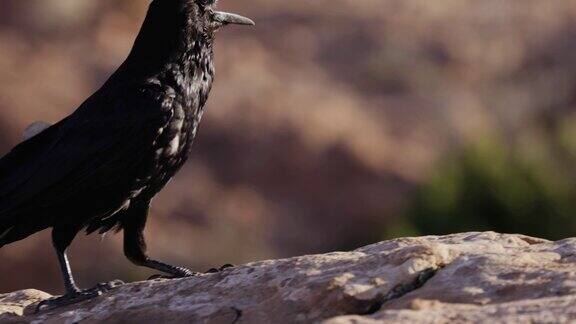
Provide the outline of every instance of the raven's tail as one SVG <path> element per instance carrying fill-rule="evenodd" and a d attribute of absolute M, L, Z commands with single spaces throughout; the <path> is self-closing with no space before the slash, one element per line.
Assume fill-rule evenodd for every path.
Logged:
<path fill-rule="evenodd" d="M 7 239 L 10 235 L 11 232 L 14 227 L 15 226 L 8 225 L 10 226 L 1 226 L 0 224 L 0 248 L 5 245 L 9 243 L 7 240 Z"/>
<path fill-rule="evenodd" d="M 42 224 L 42 225 L 26 223 L 15 223 L 9 224 L 0 225 L 0 247 L 24 239 L 29 236 L 35 233 L 45 229 L 50 226 Z"/>

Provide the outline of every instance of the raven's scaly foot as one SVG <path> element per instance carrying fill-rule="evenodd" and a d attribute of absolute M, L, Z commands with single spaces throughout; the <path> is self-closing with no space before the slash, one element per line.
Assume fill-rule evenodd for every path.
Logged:
<path fill-rule="evenodd" d="M 157 274 L 153 275 L 146 280 L 165 279 L 176 279 L 181 278 L 192 277 L 201 275 L 201 273 L 191 271 L 191 270 L 185 268 L 179 267 L 173 267 L 175 271 L 176 270 L 174 274 L 168 274 L 170 275 L 162 274 Z"/>
<path fill-rule="evenodd" d="M 200 274 L 202 273 L 192 272 L 186 269 L 185 270 L 190 272 L 190 274 L 178 275 L 165 275 L 157 274 L 152 276 L 148 278 L 148 280 L 163 279 L 173 279 L 187 277 L 202 275 Z M 218 268 L 212 268 L 206 271 L 207 274 L 221 272 L 227 269 L 235 267 L 234 265 L 230 264 L 226 264 Z"/>
<path fill-rule="evenodd" d="M 107 292 L 111 290 L 124 284 L 125 283 L 119 280 L 115 280 L 110 282 L 104 283 L 100 283 L 94 287 L 89 289 L 84 290 L 80 290 L 76 292 L 70 292 L 62 296 L 50 299 L 45 300 L 39 303 L 36 309 L 36 312 L 47 311 L 74 304 L 84 301 L 92 299 L 102 295 Z"/>

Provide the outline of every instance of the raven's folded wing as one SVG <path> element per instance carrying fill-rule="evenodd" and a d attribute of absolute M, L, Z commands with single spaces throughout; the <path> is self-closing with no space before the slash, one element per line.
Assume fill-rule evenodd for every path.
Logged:
<path fill-rule="evenodd" d="M 97 93 L 86 101 L 75 113 L 32 138 L 17 146 L 0 161 L 0 222 L 10 221 L 11 216 L 29 208 L 48 207 L 74 198 L 77 193 L 95 192 L 101 188 L 113 185 L 144 166 L 143 158 L 148 155 L 162 128 L 167 124 L 172 116 L 173 97 L 145 88 L 120 91 L 116 95 Z"/>

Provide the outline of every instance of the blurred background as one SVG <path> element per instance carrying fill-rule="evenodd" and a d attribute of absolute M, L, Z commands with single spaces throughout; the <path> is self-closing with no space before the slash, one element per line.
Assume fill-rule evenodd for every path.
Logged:
<path fill-rule="evenodd" d="M 176 178 L 155 200 L 147 232 L 150 255 L 200 271 L 229 262 L 239 264 L 255 260 L 350 249 L 393 237 L 487 230 L 515 232 L 555 239 L 576 235 L 576 0 L 506 0 L 326 0 L 304 1 L 264 0 L 239 1 L 221 0 L 220 9 L 241 13 L 257 21 L 256 28 L 231 27 L 219 33 L 215 48 L 217 77 L 192 157 Z M 35 121 L 56 122 L 68 114 L 103 83 L 127 55 L 150 1 L 140 0 L 0 0 L 0 155 L 19 142 L 23 128 Z M 0 250 L 0 292 L 32 287 L 61 293 L 62 283 L 47 231 Z M 71 250 L 71 261 L 77 280 L 84 286 L 116 278 L 129 281 L 145 279 L 151 272 L 133 266 L 122 256 L 121 235 L 78 237 Z"/>

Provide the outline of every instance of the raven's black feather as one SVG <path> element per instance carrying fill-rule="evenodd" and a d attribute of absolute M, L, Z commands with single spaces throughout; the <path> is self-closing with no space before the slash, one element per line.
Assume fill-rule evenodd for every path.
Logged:
<path fill-rule="evenodd" d="M 140 33 L 128 58 L 107 82 L 69 117 L 16 147 L 0 161 L 0 246 L 21 239 L 39 230 L 64 224 L 77 228 L 88 226 L 90 230 L 108 230 L 121 221 L 115 214 L 131 206 L 134 200 L 149 201 L 166 183 L 185 162 L 210 89 L 213 75 L 212 58 L 212 32 L 197 26 L 206 25 L 204 8 L 196 7 L 193 2 L 184 0 L 157 0 L 152 3 Z"/>

